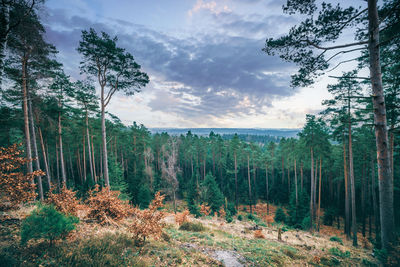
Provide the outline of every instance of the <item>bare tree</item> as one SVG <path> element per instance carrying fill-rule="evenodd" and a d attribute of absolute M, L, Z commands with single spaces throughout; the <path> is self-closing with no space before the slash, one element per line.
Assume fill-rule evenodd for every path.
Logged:
<path fill-rule="evenodd" d="M 167 182 L 167 187 L 166 189 L 168 194 L 173 197 L 174 207 L 174 213 L 176 213 L 176 192 L 179 186 L 179 183 L 177 179 L 177 174 L 180 170 L 177 164 L 178 154 L 177 156 L 178 147 L 177 140 L 171 137 L 168 142 L 168 150 L 163 144 L 162 148 L 163 154 L 165 158 L 162 162 L 161 169 L 162 167 L 162 175 L 163 179 Z"/>

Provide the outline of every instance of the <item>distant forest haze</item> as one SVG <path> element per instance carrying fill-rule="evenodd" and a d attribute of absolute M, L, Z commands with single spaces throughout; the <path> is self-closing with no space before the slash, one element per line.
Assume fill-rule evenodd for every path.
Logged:
<path fill-rule="evenodd" d="M 249 128 L 179 128 L 149 128 L 134 119 L 128 123 L 115 116 L 110 106 L 119 102 L 116 96 L 124 95 L 132 102 L 138 100 L 129 97 L 151 89 L 152 79 L 127 42 L 95 26 L 80 30 L 80 39 L 75 48 L 80 57 L 79 70 L 82 80 L 68 76 L 56 46 L 49 41 L 40 15 L 46 1 L 18 0 L 0 0 L 0 80 L 1 84 L 0 107 L 0 195 L 11 209 L 27 200 L 41 202 L 80 198 L 102 208 L 101 199 L 119 198 L 114 207 L 124 215 L 99 215 L 92 210 L 91 220 L 115 218 L 136 214 L 142 221 L 135 221 L 135 242 L 144 244 L 148 235 L 162 233 L 160 209 L 164 200 L 171 204 L 173 212 L 177 214 L 182 202 L 191 215 L 198 217 L 208 213 L 223 216 L 227 222 L 244 206 L 250 217 L 257 216 L 258 204 L 266 203 L 266 214 L 270 215 L 270 205 L 284 207 L 275 213 L 275 221 L 297 230 L 319 232 L 323 224 L 333 226 L 342 231 L 355 248 L 360 246 L 360 237 L 371 242 L 375 248 L 390 254 L 398 245 L 400 223 L 400 0 L 369 0 L 347 5 L 295 0 L 290 0 L 282 6 L 284 14 L 301 18 L 300 22 L 278 38 L 267 36 L 264 45 L 259 47 L 260 57 L 272 56 L 295 66 L 289 82 L 293 88 L 312 86 L 320 77 L 329 76 L 332 68 L 343 68 L 342 74 L 334 77 L 326 88 L 332 97 L 322 102 L 323 111 L 304 115 L 305 123 L 301 129 Z M 50 207 L 31 213 L 40 217 L 47 212 L 68 226 L 77 223 L 73 217 L 64 218 Z M 145 227 L 145 218 L 156 226 L 153 232 Z M 49 236 L 50 244 L 63 234 Z"/>

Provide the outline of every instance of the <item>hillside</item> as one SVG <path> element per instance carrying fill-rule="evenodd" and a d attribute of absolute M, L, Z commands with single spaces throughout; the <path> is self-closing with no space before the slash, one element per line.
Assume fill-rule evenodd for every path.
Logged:
<path fill-rule="evenodd" d="M 268 223 L 261 219 L 266 212 L 266 204 L 258 204 L 256 208 L 257 214 L 253 219 L 249 219 L 249 213 L 245 212 L 246 207 L 242 207 L 238 215 L 234 216 L 233 220 L 230 224 L 223 218 L 215 216 L 203 216 L 197 219 L 190 215 L 184 220 L 195 224 L 204 226 L 197 229 L 184 230 L 176 222 L 176 217 L 170 208 L 165 208 L 164 229 L 160 239 L 149 238 L 142 246 L 136 246 L 130 232 L 124 227 L 124 223 L 100 225 L 89 221 L 82 220 L 74 231 L 63 241 L 59 241 L 51 248 L 46 241 L 30 242 L 27 247 L 19 246 L 19 231 L 20 219 L 26 216 L 34 207 L 28 206 L 13 212 L 3 213 L 1 217 L 1 262 L 7 266 L 144 266 L 297 266 L 379 266 L 379 261 L 372 256 L 371 244 L 366 242 L 363 247 L 354 248 L 349 241 L 345 240 L 340 230 L 324 226 L 319 234 L 293 229 L 278 223 Z M 270 215 L 263 218 L 272 218 L 277 207 L 270 205 Z M 278 229 L 282 229 L 281 240 L 278 240 Z M 179 202 L 178 208 L 183 210 L 185 203 Z M 167 207 L 173 207 L 171 202 Z"/>

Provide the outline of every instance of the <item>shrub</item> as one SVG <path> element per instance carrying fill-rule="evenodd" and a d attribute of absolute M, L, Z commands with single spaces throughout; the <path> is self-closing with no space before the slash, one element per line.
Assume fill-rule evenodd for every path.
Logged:
<path fill-rule="evenodd" d="M 68 233 L 75 229 L 75 224 L 79 222 L 79 218 L 72 216 L 67 216 L 57 211 L 54 206 L 50 205 L 46 205 L 39 207 L 30 214 L 27 218 L 23 220 L 21 227 L 21 243 L 26 244 L 29 240 L 34 239 L 41 239 L 41 238 L 49 240 L 51 246 L 53 243 L 53 241 L 61 238 L 65 238 Z"/>
<path fill-rule="evenodd" d="M 2 200 L 1 198 L 0 202 L 3 209 L 16 208 L 20 204 L 24 202 L 29 202 L 34 200 L 36 196 L 35 189 L 35 185 L 31 183 L 34 178 L 45 174 L 41 171 L 36 171 L 24 175 L 21 170 L 23 169 L 25 164 L 30 161 L 21 156 L 24 150 L 20 150 L 17 144 L 15 144 L 7 148 L 0 147 L 0 189 Z"/>
<path fill-rule="evenodd" d="M 137 197 L 137 204 L 138 204 L 140 208 L 148 208 L 149 205 L 151 201 L 152 196 L 149 188 L 147 184 L 144 184 L 140 186 L 139 191 Z"/>
<path fill-rule="evenodd" d="M 335 256 L 337 256 L 343 258 L 349 258 L 351 254 L 350 253 L 349 251 L 342 252 L 341 250 L 335 247 L 333 247 L 329 249 L 329 253 Z"/>
<path fill-rule="evenodd" d="M 47 197 L 46 203 L 52 205 L 59 211 L 63 213 L 68 215 L 69 214 L 76 216 L 77 214 L 78 209 L 79 205 L 79 201 L 76 197 L 76 193 L 70 189 L 67 188 L 65 184 L 64 184 L 58 194 L 54 192 L 56 187 L 54 185 L 48 194 L 48 199 Z"/>
<path fill-rule="evenodd" d="M 208 206 L 204 204 L 203 203 L 200 207 L 200 211 L 203 215 L 207 216 L 210 215 L 211 211 L 211 208 Z"/>
<path fill-rule="evenodd" d="M 337 242 L 343 245 L 343 242 L 341 238 L 336 236 L 332 236 L 330 239 L 330 241 Z"/>
<path fill-rule="evenodd" d="M 133 213 L 133 209 L 127 202 L 120 199 L 118 197 L 120 193 L 119 191 L 113 191 L 108 187 L 104 187 L 99 191 L 99 185 L 96 185 L 95 189 L 89 192 L 89 197 L 87 201 L 89 208 L 88 218 L 92 219 L 96 221 L 101 224 L 113 223 L 120 221 Z"/>
<path fill-rule="evenodd" d="M 254 215 L 250 213 L 250 214 L 247 215 L 247 219 L 250 220 L 255 220 L 255 216 Z"/>
<path fill-rule="evenodd" d="M 275 222 L 279 222 L 284 223 L 286 222 L 286 215 L 282 208 L 278 208 L 275 213 L 275 217 L 274 218 Z"/>
<path fill-rule="evenodd" d="M 240 213 L 237 217 L 238 220 L 241 221 L 243 220 L 242 215 Z"/>
<path fill-rule="evenodd" d="M 229 223 L 233 222 L 233 218 L 229 210 L 228 210 L 225 217 L 226 222 Z"/>
<path fill-rule="evenodd" d="M 332 226 L 336 215 L 337 213 L 336 209 L 332 207 L 329 207 L 325 209 L 323 217 L 323 224 L 328 226 Z"/>
<path fill-rule="evenodd" d="M 224 197 L 218 185 L 215 180 L 214 176 L 210 174 L 207 174 L 204 181 L 202 183 L 202 187 L 204 188 L 203 201 L 204 202 L 208 203 L 213 213 L 218 212 L 221 206 L 224 205 Z"/>
<path fill-rule="evenodd" d="M 296 196 L 295 191 L 293 191 L 290 196 L 290 200 L 288 208 L 288 214 L 287 219 L 285 222 L 292 226 L 296 226 L 300 225 L 303 220 L 307 215 L 309 212 L 309 199 L 308 195 L 305 191 L 299 192 L 298 197 L 298 205 L 296 205 Z"/>
<path fill-rule="evenodd" d="M 231 202 L 229 202 L 227 206 L 227 209 L 233 217 L 235 215 L 237 214 L 237 211 L 235 207 L 235 204 Z"/>
<path fill-rule="evenodd" d="M 183 212 L 179 213 L 178 212 L 175 216 L 175 220 L 178 225 L 182 225 L 182 223 L 187 222 L 189 221 L 188 216 L 189 214 L 189 210 L 185 209 Z"/>
<path fill-rule="evenodd" d="M 191 231 L 194 232 L 200 232 L 205 230 L 205 228 L 202 223 L 184 222 L 179 228 L 179 230 Z"/>
<path fill-rule="evenodd" d="M 259 230 L 255 230 L 254 233 L 254 238 L 263 239 L 266 237 L 264 236 L 261 229 L 257 229 Z"/>
<path fill-rule="evenodd" d="M 311 220 L 310 216 L 308 216 L 304 218 L 301 224 L 301 226 L 303 230 L 307 230 L 311 228 Z"/>
<path fill-rule="evenodd" d="M 157 238 L 161 236 L 164 225 L 161 221 L 164 218 L 165 214 L 158 209 L 164 206 L 163 201 L 165 196 L 158 192 L 157 192 L 148 209 L 142 210 L 138 208 L 134 208 L 133 214 L 134 214 L 133 222 L 129 226 L 129 230 L 133 233 L 136 245 L 143 245 L 145 241 L 148 236 L 153 236 Z"/>
<path fill-rule="evenodd" d="M 218 213 L 221 218 L 224 218 L 226 215 L 226 213 L 224 209 L 224 206 L 221 206 Z"/>

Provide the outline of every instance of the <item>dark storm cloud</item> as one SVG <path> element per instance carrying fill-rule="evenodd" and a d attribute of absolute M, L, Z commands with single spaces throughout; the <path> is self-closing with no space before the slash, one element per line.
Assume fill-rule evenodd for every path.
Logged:
<path fill-rule="evenodd" d="M 86 18 L 75 16 L 69 16 L 64 10 L 49 10 L 49 14 L 46 19 L 47 34 L 49 41 L 56 45 L 67 68 L 73 76 L 79 74 L 78 66 L 81 59 L 76 51 L 80 38 L 81 30 L 93 27 L 98 31 L 102 30 L 112 35 L 118 35 L 120 46 L 124 47 L 133 54 L 146 72 L 161 79 L 161 83 L 168 90 L 157 88 L 157 84 L 152 83 L 153 89 L 157 92 L 149 104 L 150 108 L 154 110 L 176 113 L 188 118 L 192 117 L 206 116 L 217 117 L 232 113 L 239 114 L 247 114 L 262 113 L 261 107 L 270 105 L 273 99 L 291 95 L 295 92 L 287 83 L 289 75 L 292 69 L 291 65 L 284 63 L 278 58 L 266 56 L 261 50 L 264 45 L 264 39 L 256 39 L 226 35 L 207 35 L 188 38 L 176 38 L 148 28 L 119 20 L 110 21 L 102 23 L 94 23 Z M 247 21 L 237 15 L 230 15 L 226 14 L 220 18 L 220 22 L 228 29 L 238 31 L 245 30 L 257 32 L 272 26 L 271 21 L 267 21 L 260 16 L 260 20 Z M 169 81 L 177 83 L 181 86 L 168 87 Z M 146 90 L 153 90 L 150 86 Z"/>

